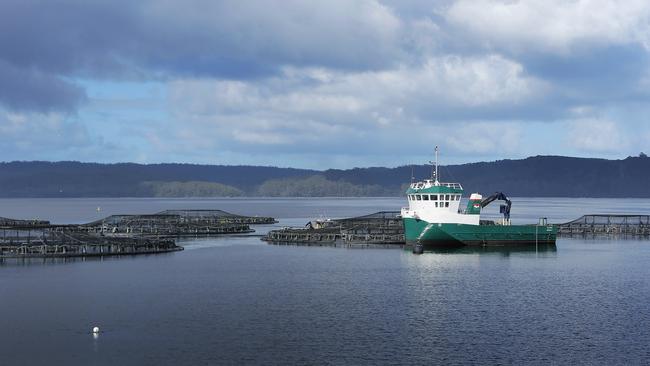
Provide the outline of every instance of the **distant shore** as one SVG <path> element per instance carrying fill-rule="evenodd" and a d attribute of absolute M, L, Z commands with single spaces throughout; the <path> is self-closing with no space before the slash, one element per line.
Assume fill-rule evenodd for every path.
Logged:
<path fill-rule="evenodd" d="M 99 197 L 371 197 L 401 197 L 412 177 L 419 178 L 431 176 L 431 167 L 427 165 L 403 166 L 394 168 L 374 167 L 365 168 L 317 170 L 255 166 L 198 165 L 190 164 L 151 164 L 147 165 L 130 163 L 107 164 L 72 162 L 0 162 L 0 198 Z M 536 197 L 650 198 L 650 158 L 641 155 L 619 160 L 594 159 L 552 156 L 538 156 L 521 159 L 442 166 L 440 172 L 442 181 L 462 182 L 466 192 L 506 192 L 509 196 Z"/>

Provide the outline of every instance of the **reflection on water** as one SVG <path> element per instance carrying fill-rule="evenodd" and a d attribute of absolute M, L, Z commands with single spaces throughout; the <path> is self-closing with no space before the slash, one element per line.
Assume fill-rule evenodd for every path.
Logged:
<path fill-rule="evenodd" d="M 174 253 L 160 253 L 158 254 L 150 254 L 102 256 L 80 257 L 60 257 L 38 258 L 0 258 L 0 266 L 22 266 L 45 265 L 56 265 L 74 263 L 87 263 L 113 261 L 123 260 L 122 261 L 134 260 L 140 257 L 157 257 L 169 255 Z"/>
<path fill-rule="evenodd" d="M 557 249 L 556 245 L 520 245 L 518 246 L 475 246 L 453 247 L 429 249 L 423 253 L 450 254 L 499 254 L 504 256 L 508 256 L 513 253 L 556 253 Z"/>

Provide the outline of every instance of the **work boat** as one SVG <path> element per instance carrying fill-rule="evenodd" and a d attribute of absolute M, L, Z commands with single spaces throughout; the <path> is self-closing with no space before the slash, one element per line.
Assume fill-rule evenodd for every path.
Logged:
<path fill-rule="evenodd" d="M 512 225 L 510 219 L 511 201 L 505 194 L 498 192 L 486 198 L 477 193 L 472 193 L 464 210 L 460 208 L 461 199 L 464 191 L 460 183 L 444 183 L 438 181 L 438 150 L 436 146 L 436 159 L 432 179 L 411 183 L 407 191 L 409 207 L 401 209 L 407 247 L 413 248 L 414 252 L 420 252 L 428 248 L 463 246 L 521 246 L 554 245 L 556 240 L 557 226 L 548 224 L 546 218 L 541 218 L 537 224 L 523 225 Z M 505 202 L 499 208 L 504 217 L 498 221 L 481 220 L 481 209 L 497 200 Z"/>

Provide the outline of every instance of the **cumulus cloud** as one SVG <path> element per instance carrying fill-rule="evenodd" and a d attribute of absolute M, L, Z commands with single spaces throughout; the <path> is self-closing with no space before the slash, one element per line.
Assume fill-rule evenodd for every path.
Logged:
<path fill-rule="evenodd" d="M 404 122 L 408 119 L 417 120 L 451 120 L 449 110 L 455 110 L 467 117 L 469 111 L 473 110 L 475 118 L 483 116 L 486 110 L 500 108 L 511 110 L 513 105 L 526 104 L 548 92 L 546 83 L 526 74 L 518 63 L 496 55 L 466 58 L 454 56 L 431 57 L 423 65 L 402 66 L 392 70 L 362 72 L 339 72 L 320 69 L 286 69 L 281 76 L 248 82 L 240 81 L 197 79 L 180 80 L 171 83 L 170 101 L 178 114 L 203 115 L 228 115 L 245 114 L 253 112 L 265 115 L 304 119 L 330 119 L 334 122 L 347 123 L 352 119 L 357 123 L 373 122 L 373 115 Z"/>
<path fill-rule="evenodd" d="M 617 1 L 603 0 L 578 0 L 574 1 L 552 0 L 545 1 L 525 0 L 512 1 L 496 0 L 459 0 L 444 10 L 445 19 L 454 26 L 468 32 L 486 47 L 493 49 L 510 49 L 519 52 L 554 52 L 566 54 L 577 48 L 637 43 L 650 48 L 650 3 L 642 0 Z"/>
<path fill-rule="evenodd" d="M 555 105 L 562 108 L 574 103 L 589 103 L 600 104 L 613 99 L 622 100 L 639 97 L 639 75 L 647 71 L 650 40 L 650 2 L 635 0 L 622 2 L 609 0 L 543 1 L 520 0 L 516 1 L 490 0 L 467 1 L 460 0 L 436 11 L 443 17 L 446 32 L 453 35 L 470 52 L 494 52 L 506 55 L 520 62 L 527 72 L 554 85 L 556 89 Z"/>
<path fill-rule="evenodd" d="M 392 70 L 360 72 L 345 72 L 316 68 L 286 68 L 281 75 L 262 80 L 242 81 L 196 79 L 179 80 L 170 84 L 169 103 L 173 117 L 184 121 L 175 134 L 180 137 L 179 148 L 196 140 L 206 142 L 200 146 L 209 151 L 227 151 L 243 153 L 323 154 L 327 151 L 346 155 L 372 154 L 379 156 L 410 154 L 417 150 L 428 153 L 433 143 L 447 144 L 451 150 L 465 154 L 501 151 L 500 141 L 509 140 L 508 147 L 515 147 L 521 129 L 514 124 L 500 120 L 495 116 L 517 117 L 519 113 L 513 106 L 529 106 L 549 91 L 545 83 L 527 75 L 517 63 L 497 55 L 481 57 L 463 57 L 451 56 L 433 57 L 419 65 L 403 65 Z"/>

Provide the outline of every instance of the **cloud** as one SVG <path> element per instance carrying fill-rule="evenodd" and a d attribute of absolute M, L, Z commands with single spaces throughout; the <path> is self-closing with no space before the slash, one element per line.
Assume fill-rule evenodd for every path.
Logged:
<path fill-rule="evenodd" d="M 620 127 L 619 124 L 607 119 L 580 119 L 569 122 L 569 129 L 568 142 L 570 146 L 584 152 L 608 153 L 612 152 L 621 151 L 622 147 L 625 151 L 630 144 L 631 140 Z"/>
<path fill-rule="evenodd" d="M 394 60 L 400 28 L 400 19 L 394 16 L 388 8 L 373 0 L 350 1 L 336 0 L 318 3 L 292 0 L 263 2 L 244 0 L 219 1 L 193 0 L 184 2 L 147 0 L 139 2 L 123 1 L 88 2 L 84 1 L 52 2 L 43 3 L 31 1 L 9 0 L 0 4 L 0 44 L 4 50 L 1 57 L 11 64 L 31 67 L 47 72 L 69 75 L 114 76 L 136 77 L 138 72 L 149 74 L 159 71 L 170 74 L 250 77 L 256 71 L 269 71 L 286 64 L 320 65 L 335 68 L 366 68 L 390 63 Z"/>
<path fill-rule="evenodd" d="M 521 124 L 516 122 L 475 122 L 471 123 L 464 123 L 459 126 L 455 126 L 445 132 L 449 133 L 449 145 L 456 151 L 462 152 L 464 154 L 492 154 L 497 151 L 508 153 L 515 153 L 520 149 L 519 142 L 521 138 L 523 128 Z"/>
<path fill-rule="evenodd" d="M 50 156 L 64 156 L 68 153 L 73 152 L 77 153 L 93 145 L 92 139 L 84 125 L 67 119 L 64 114 L 55 112 L 45 113 L 23 113 L 0 109 L 0 143 L 3 153 L 3 160 L 20 160 L 44 158 Z M 83 158 L 77 155 L 77 159 Z"/>
<path fill-rule="evenodd" d="M 361 70 L 382 68 L 392 64 L 401 56 L 399 44 L 401 21 L 387 7 L 374 0 L 311 2 L 291 0 L 261 2 L 244 0 L 219 1 L 191 0 L 186 2 L 145 0 L 141 2 L 123 1 L 83 1 L 45 2 L 9 0 L 0 3 L 0 82 L 5 81 L 15 72 L 16 77 L 26 77 L 25 93 L 12 89 L 15 83 L 0 83 L 0 102 L 11 108 L 30 108 L 37 110 L 74 108 L 83 95 L 79 88 L 63 79 L 83 78 L 123 80 L 172 79 L 176 77 L 201 76 L 247 79 L 274 74 L 286 65 L 315 66 L 346 70 L 351 69 Z"/>
<path fill-rule="evenodd" d="M 279 115 L 283 117 L 331 117 L 346 120 L 350 117 L 360 123 L 371 121 L 373 112 L 390 117 L 408 116 L 418 120 L 449 119 L 440 115 L 439 110 L 475 110 L 476 118 L 488 109 L 503 108 L 509 111 L 514 106 L 527 103 L 547 93 L 547 85 L 542 81 L 526 75 L 520 64 L 497 55 L 488 55 L 484 57 L 465 58 L 454 56 L 432 57 L 422 64 L 413 66 L 403 65 L 393 70 L 361 72 L 339 72 L 322 69 L 304 68 L 287 68 L 281 76 L 247 82 L 209 79 L 193 79 L 181 80 L 171 83 L 171 102 L 178 112 L 194 115 L 204 115 L 217 114 L 230 115 L 253 112 L 269 115 Z"/>
<path fill-rule="evenodd" d="M 597 0 L 579 0 L 573 1 L 553 0 L 543 1 L 525 0 L 515 1 L 493 0 L 458 0 L 444 10 L 444 18 L 452 25 L 463 31 L 467 32 L 484 46 L 490 49 L 506 49 L 516 52 L 549 52 L 561 54 L 567 54 L 579 48 L 630 44 L 635 43 L 650 48 L 650 3 L 642 0 L 619 1 Z"/>
<path fill-rule="evenodd" d="M 15 67 L 5 62 L 0 59 L 0 104 L 12 109 L 22 111 L 31 111 L 46 112 L 54 110 L 59 111 L 74 111 L 86 97 L 84 91 L 79 87 L 56 76 L 29 69 Z"/>
<path fill-rule="evenodd" d="M 333 152 L 346 155 L 365 154 L 385 155 L 400 154 L 417 149 L 428 150 L 432 143 L 448 141 L 449 148 L 462 153 L 483 153 L 500 149 L 498 142 L 504 139 L 516 140 L 520 129 L 513 123 L 485 120 L 491 116 L 507 116 L 516 118 L 521 107 L 528 106 L 547 91 L 547 85 L 526 75 L 519 64 L 496 55 L 481 57 L 432 57 L 421 65 L 403 65 L 393 70 L 361 72 L 345 72 L 316 68 L 286 68 L 282 75 L 261 80 L 243 81 L 188 79 L 171 82 L 169 101 L 173 119 L 184 119 L 174 135 L 181 136 L 180 145 L 187 145 L 195 141 L 205 142 L 202 146 L 212 151 L 295 154 Z M 507 146 L 518 146 L 512 140 Z"/>
<path fill-rule="evenodd" d="M 234 75 L 245 78 L 252 73 L 248 68 L 277 70 L 280 65 L 320 66 L 338 69 L 363 69 L 381 67 L 392 64 L 398 55 L 401 21 L 386 7 L 374 0 L 312 2 L 289 0 L 260 2 L 244 0 L 214 2 L 202 0 L 193 0 L 180 5 L 176 1 L 146 2 L 142 12 L 147 15 L 144 19 L 149 30 L 142 35 L 149 43 L 140 45 L 143 51 L 140 56 L 153 67 L 162 67 L 172 72 L 187 71 L 187 74 L 221 76 L 230 68 Z M 242 74 L 236 70 L 242 62 L 246 68 Z"/>
<path fill-rule="evenodd" d="M 235 158 L 251 163 L 264 159 L 319 159 L 319 164 L 336 154 L 335 162 L 414 156 L 413 151 L 429 151 L 433 143 L 444 141 L 456 156 L 517 155 L 527 150 L 522 141 L 546 126 L 571 125 L 561 132 L 580 151 L 600 153 L 598 137 L 581 135 L 584 127 L 592 122 L 607 128 L 638 123 L 647 110 L 650 63 L 650 5 L 644 1 L 578 0 L 574 1 L 418 0 L 337 0 L 325 1 L 279 0 L 174 1 L 168 0 L 39 2 L 28 0 L 8 0 L 0 2 L 0 127 L 19 140 L 12 143 L 31 146 L 43 156 L 78 156 L 80 149 L 100 160 L 116 159 L 146 161 L 200 161 Z M 47 143 L 44 136 L 58 131 L 70 136 L 81 134 L 72 147 Z M 147 83 L 155 84 L 162 92 L 142 98 Z M 37 156 L 28 149 L 20 150 L 24 156 Z M 619 133 L 622 142 L 628 142 L 629 134 Z M 24 133 L 28 128 L 45 133 Z M 464 136 L 473 135 L 470 145 Z"/>

